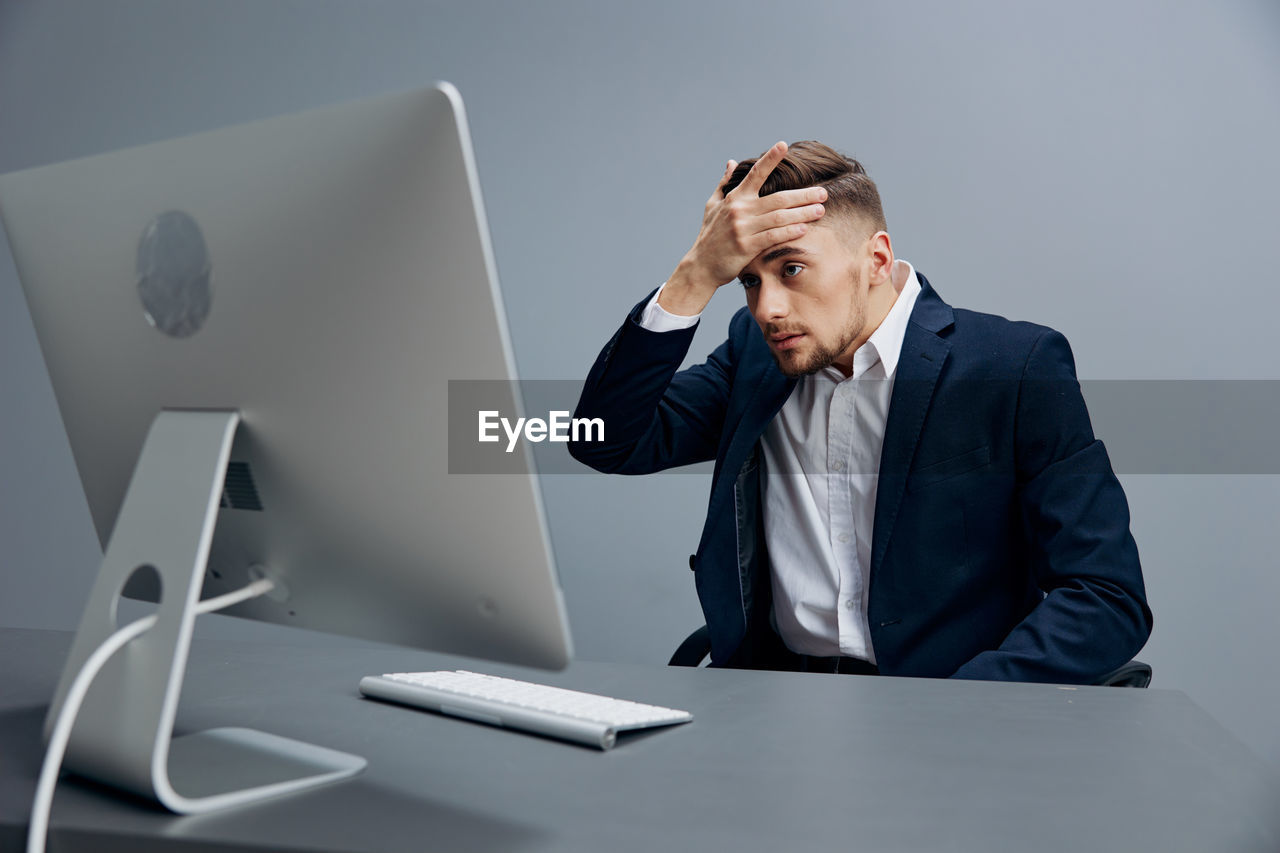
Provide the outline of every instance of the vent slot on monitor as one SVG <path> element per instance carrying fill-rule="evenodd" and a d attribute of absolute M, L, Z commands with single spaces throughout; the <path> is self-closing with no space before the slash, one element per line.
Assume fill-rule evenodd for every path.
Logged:
<path fill-rule="evenodd" d="M 245 462 L 232 461 L 228 463 L 223 486 L 220 508 L 256 511 L 262 511 L 262 507 L 249 465 Z"/>

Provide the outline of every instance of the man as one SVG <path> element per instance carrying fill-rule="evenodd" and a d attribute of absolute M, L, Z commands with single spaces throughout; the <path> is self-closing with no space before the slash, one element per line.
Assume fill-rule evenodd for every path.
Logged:
<path fill-rule="evenodd" d="M 1089 683 L 1124 663 L 1144 645 L 1152 625 L 1125 498 L 1102 444 L 1094 439 L 1065 337 L 1044 327 L 950 307 L 911 265 L 895 258 L 875 185 L 859 163 L 813 141 L 790 147 L 780 142 L 755 161 L 731 162 L 706 206 L 700 234 L 667 283 L 634 309 L 591 369 L 575 416 L 604 418 L 607 442 L 571 444 L 574 457 L 604 472 L 643 473 L 709 459 L 716 460 L 707 519 L 692 566 L 710 637 L 712 665 L 975 679 Z M 719 287 L 739 279 L 748 303 L 731 321 L 728 339 L 702 364 L 678 373 L 699 315 Z"/>

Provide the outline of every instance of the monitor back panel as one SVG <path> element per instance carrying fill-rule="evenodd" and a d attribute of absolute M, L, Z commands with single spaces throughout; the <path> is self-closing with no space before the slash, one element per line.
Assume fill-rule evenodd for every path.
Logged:
<path fill-rule="evenodd" d="M 515 378 L 514 368 L 461 100 L 448 83 L 434 88 L 357 101 L 0 177 L 0 208 L 99 538 L 106 543 L 148 427 L 161 408 L 235 409 L 243 413 L 227 485 L 234 498 L 220 513 L 205 584 L 206 595 L 240 586 L 252 565 L 266 565 L 289 591 L 286 600 L 261 599 L 239 606 L 239 615 L 387 641 L 546 666 L 563 666 L 571 650 L 536 478 L 529 471 L 498 476 L 448 473 L 448 381 Z M 141 245 L 158 215 L 179 210 L 197 225 L 208 258 L 209 303 L 198 329 L 159 330 L 140 293 Z"/>

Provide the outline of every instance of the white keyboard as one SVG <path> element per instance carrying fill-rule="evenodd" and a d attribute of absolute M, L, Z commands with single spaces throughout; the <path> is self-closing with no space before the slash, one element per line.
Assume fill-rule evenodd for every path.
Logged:
<path fill-rule="evenodd" d="M 693 719 L 688 712 L 528 682 L 459 670 L 410 673 L 394 673 L 363 678 L 359 685 L 360 692 L 367 696 L 499 726 L 519 729 L 608 750 L 615 744 L 617 732 L 687 722 Z"/>

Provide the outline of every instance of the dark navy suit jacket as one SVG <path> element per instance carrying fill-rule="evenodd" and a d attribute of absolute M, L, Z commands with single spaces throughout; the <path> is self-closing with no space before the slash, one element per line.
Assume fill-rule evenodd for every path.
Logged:
<path fill-rule="evenodd" d="M 869 573 L 868 611 L 872 641 L 880 671 L 890 675 L 1088 683 L 1130 659 L 1144 644 L 1152 626 L 1126 500 L 1102 443 L 1094 438 L 1066 338 L 1049 328 L 950 307 L 920 274 L 921 291 L 912 312 L 896 373 L 882 450 Z M 702 364 L 678 373 L 695 330 L 654 333 L 638 325 L 647 297 L 604 348 L 589 375 L 575 416 L 604 418 L 606 442 L 571 444 L 573 456 L 601 471 L 637 474 L 715 459 L 707 520 L 692 565 L 710 636 L 713 666 L 789 667 L 787 653 L 771 624 L 771 578 L 761 514 L 760 438 L 797 383 L 780 372 L 753 318 L 744 308 L 732 318 L 728 339 Z"/>

